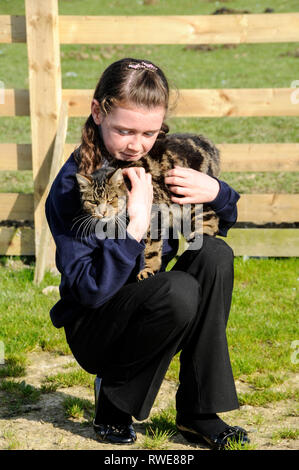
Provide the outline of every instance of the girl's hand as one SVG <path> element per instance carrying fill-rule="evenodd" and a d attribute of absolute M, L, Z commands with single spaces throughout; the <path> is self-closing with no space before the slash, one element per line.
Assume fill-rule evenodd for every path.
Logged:
<path fill-rule="evenodd" d="M 196 170 L 175 165 L 175 168 L 168 171 L 164 182 L 169 185 L 169 189 L 178 196 L 172 196 L 171 199 L 174 203 L 182 204 L 193 203 L 205 203 L 213 201 L 219 192 L 220 186 L 217 180 L 203 173 Z"/>
<path fill-rule="evenodd" d="M 127 208 L 130 220 L 130 221 L 127 227 L 127 232 L 140 242 L 147 230 L 150 224 L 153 198 L 153 190 L 151 174 L 145 172 L 144 168 L 136 167 L 122 169 L 122 174 L 130 179 L 131 185 L 131 191 L 128 190 L 128 197 Z"/>

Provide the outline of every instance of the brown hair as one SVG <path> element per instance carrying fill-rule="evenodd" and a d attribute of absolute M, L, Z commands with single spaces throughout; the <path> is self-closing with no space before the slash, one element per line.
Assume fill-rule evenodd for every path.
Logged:
<path fill-rule="evenodd" d="M 144 106 L 148 108 L 153 108 L 159 106 L 163 106 L 167 112 L 169 101 L 169 86 L 166 77 L 160 68 L 146 60 L 128 58 L 124 58 L 111 64 L 103 73 L 96 87 L 93 97 L 99 102 L 102 114 L 108 115 L 113 106 L 125 103 L 132 103 L 138 106 Z M 92 115 L 90 115 L 83 126 L 82 132 L 81 145 L 75 152 L 75 157 L 79 166 L 79 172 L 85 174 L 90 174 L 101 166 L 103 146 L 98 126 L 94 121 Z M 167 125 L 163 123 L 158 138 L 162 138 L 169 130 Z"/>

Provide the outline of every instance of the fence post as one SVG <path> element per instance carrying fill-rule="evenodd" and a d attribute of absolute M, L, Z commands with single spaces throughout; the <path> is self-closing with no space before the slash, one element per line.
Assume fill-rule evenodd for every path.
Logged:
<path fill-rule="evenodd" d="M 53 182 L 63 163 L 64 147 L 67 132 L 68 116 L 68 103 L 63 101 L 61 107 L 56 138 L 50 172 L 48 186 L 46 190 L 46 195 L 47 195 Z M 41 232 L 39 242 L 38 251 L 36 254 L 36 260 L 34 281 L 38 285 L 43 279 L 48 260 L 47 255 L 47 248 L 50 242 L 51 238 L 50 230 L 45 216 L 42 221 Z"/>
<path fill-rule="evenodd" d="M 61 79 L 58 6 L 58 0 L 25 0 L 29 79 L 30 106 L 32 151 L 32 162 L 34 185 L 34 213 L 35 235 L 35 254 L 38 255 L 43 222 L 45 216 L 44 211 L 45 200 L 47 195 L 46 190 L 49 180 L 50 170 L 59 115 L 61 105 L 62 87 Z M 47 249 L 47 261 L 46 266 L 50 267 L 55 265 L 54 255 L 55 251 L 52 238 Z"/>

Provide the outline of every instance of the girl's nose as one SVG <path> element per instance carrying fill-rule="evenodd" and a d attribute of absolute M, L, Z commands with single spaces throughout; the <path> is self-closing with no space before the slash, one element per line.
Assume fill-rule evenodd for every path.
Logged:
<path fill-rule="evenodd" d="M 128 150 L 132 151 L 137 153 L 138 152 L 142 149 L 142 145 L 141 138 L 142 137 L 136 136 L 130 140 L 130 143 L 128 145 Z"/>

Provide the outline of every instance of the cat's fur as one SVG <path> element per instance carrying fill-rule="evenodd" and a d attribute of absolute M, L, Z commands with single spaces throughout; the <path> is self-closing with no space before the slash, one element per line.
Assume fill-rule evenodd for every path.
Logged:
<path fill-rule="evenodd" d="M 124 181 L 121 169 L 127 167 L 142 167 L 152 175 L 153 193 L 153 203 L 170 207 L 173 203 L 169 197 L 173 194 L 163 180 L 167 171 L 177 165 L 194 169 L 212 176 L 218 176 L 220 171 L 220 159 L 218 149 L 206 138 L 200 135 L 188 134 L 169 134 L 163 139 L 159 139 L 149 154 L 134 162 L 126 162 L 114 159 L 108 168 L 103 167 L 90 175 L 76 174 L 81 196 L 83 211 L 98 220 L 102 217 L 112 218 L 117 216 L 117 210 L 125 211 L 124 202 L 119 209 L 118 204 L 119 197 L 127 194 L 128 181 Z M 158 231 L 157 239 L 151 239 L 149 230 L 145 242 L 144 260 L 145 264 L 144 269 L 138 274 L 137 279 L 142 280 L 159 271 L 161 267 L 163 241 L 161 237 L 161 230 Z M 218 231 L 218 217 L 208 204 L 203 204 L 201 232 L 214 236 Z M 183 205 L 176 205 L 179 211 L 174 217 L 182 217 L 181 213 Z M 187 239 L 188 242 L 199 234 L 195 232 L 191 232 Z M 194 217 L 194 204 L 191 210 L 193 228 L 195 224 Z M 169 223 L 173 226 L 175 221 L 170 217 Z"/>

